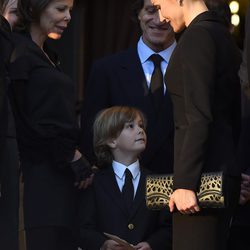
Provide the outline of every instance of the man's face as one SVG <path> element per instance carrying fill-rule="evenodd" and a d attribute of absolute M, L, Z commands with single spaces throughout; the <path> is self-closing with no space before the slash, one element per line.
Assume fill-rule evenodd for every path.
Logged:
<path fill-rule="evenodd" d="M 140 25 L 142 32 L 142 36 L 143 40 L 150 48 L 156 52 L 163 50 L 167 48 L 173 43 L 174 39 L 174 33 L 172 28 L 161 15 L 161 13 L 158 8 L 158 7 L 153 5 L 151 1 L 152 0 L 144 0 L 144 5 L 140 12 L 139 11 L 138 17 L 140 24 Z"/>

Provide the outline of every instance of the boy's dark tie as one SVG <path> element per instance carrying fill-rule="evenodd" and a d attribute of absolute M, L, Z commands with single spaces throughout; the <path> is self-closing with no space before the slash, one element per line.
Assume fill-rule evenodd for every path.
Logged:
<path fill-rule="evenodd" d="M 134 196 L 134 189 L 132 179 L 133 177 L 129 169 L 126 169 L 125 172 L 125 183 L 122 189 L 122 192 L 123 198 L 125 202 L 126 206 L 128 210 L 131 208 L 133 202 Z"/>
<path fill-rule="evenodd" d="M 152 54 L 149 59 L 154 63 L 154 68 L 151 79 L 150 84 L 150 91 L 152 95 L 156 111 L 157 110 L 158 110 L 163 100 L 164 94 L 163 79 L 163 75 L 161 69 L 161 62 L 163 59 L 160 55 L 156 54 Z"/>

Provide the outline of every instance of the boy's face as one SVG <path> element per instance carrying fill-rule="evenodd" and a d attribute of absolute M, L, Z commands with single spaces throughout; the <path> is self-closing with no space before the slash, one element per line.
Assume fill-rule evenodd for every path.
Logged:
<path fill-rule="evenodd" d="M 111 147 L 113 150 L 114 155 L 116 160 L 122 160 L 127 157 L 133 157 L 137 158 L 139 153 L 140 153 L 145 149 L 146 145 L 146 134 L 144 130 L 144 125 L 142 120 L 140 116 L 138 114 L 134 121 L 129 122 L 125 124 L 123 129 L 121 133 L 117 138 L 112 141 L 112 145 Z M 117 159 L 117 157 L 120 157 L 120 159 Z"/>

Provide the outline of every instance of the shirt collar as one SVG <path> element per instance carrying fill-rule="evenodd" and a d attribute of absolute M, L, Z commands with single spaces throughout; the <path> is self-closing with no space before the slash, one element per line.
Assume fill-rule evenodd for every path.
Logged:
<path fill-rule="evenodd" d="M 138 159 L 137 161 L 128 166 L 125 165 L 116 161 L 113 161 L 112 164 L 113 169 L 116 175 L 121 179 L 123 178 L 124 174 L 124 173 L 127 167 L 129 169 L 133 177 L 133 179 L 135 179 L 139 173 L 140 172 L 140 168 L 139 161 Z"/>
<path fill-rule="evenodd" d="M 148 60 L 148 59 L 151 55 L 156 53 L 155 51 L 154 51 L 146 45 L 141 37 L 138 42 L 137 47 L 138 52 L 140 60 L 142 64 Z M 170 57 L 173 51 L 176 46 L 176 41 L 174 41 L 169 47 L 162 51 L 158 52 L 157 54 L 161 55 L 164 60 L 168 63 L 170 59 Z"/>

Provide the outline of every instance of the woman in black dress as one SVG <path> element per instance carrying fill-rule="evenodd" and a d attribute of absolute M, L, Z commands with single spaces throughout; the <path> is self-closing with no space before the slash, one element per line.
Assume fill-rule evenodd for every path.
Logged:
<path fill-rule="evenodd" d="M 12 55 L 10 68 L 11 86 L 11 97 L 16 121 L 18 145 L 19 146 L 21 167 L 24 180 L 24 219 L 26 235 L 27 250 L 34 250 L 44 249 L 48 250 L 77 249 L 73 237 L 73 233 L 76 210 L 76 200 L 79 189 L 87 186 L 91 180 L 92 176 L 91 168 L 84 160 L 81 154 L 77 149 L 79 139 L 75 107 L 75 92 L 74 85 L 70 78 L 62 72 L 56 54 L 50 52 L 46 45 L 46 38 L 59 39 L 71 20 L 71 10 L 73 6 L 73 0 L 19 0 L 18 5 L 19 21 L 17 27 L 19 31 L 15 36 L 16 48 Z"/>
<path fill-rule="evenodd" d="M 174 108 L 175 136 L 174 147 L 175 151 L 174 164 L 174 191 L 169 204 L 171 211 L 177 210 L 173 216 L 173 250 L 206 250 L 225 249 L 233 210 L 238 202 L 240 177 L 239 170 L 235 162 L 236 151 L 240 125 L 240 86 L 238 76 L 238 72 L 240 60 L 238 49 L 232 40 L 231 35 L 221 19 L 214 13 L 208 10 L 203 0 L 150 0 L 159 10 L 160 18 L 170 23 L 176 33 L 186 28 L 180 39 L 170 60 L 166 75 L 166 80 Z M 230 194 L 227 209 L 200 209 L 195 193 L 199 187 L 200 177 L 203 172 L 212 172 L 223 171 L 228 177 L 227 193 Z"/>

